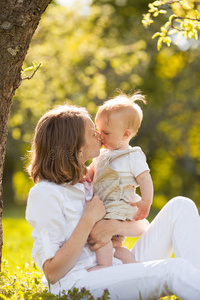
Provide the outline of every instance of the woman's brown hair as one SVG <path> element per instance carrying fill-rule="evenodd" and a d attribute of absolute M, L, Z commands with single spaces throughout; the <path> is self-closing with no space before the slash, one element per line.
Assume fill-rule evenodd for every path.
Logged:
<path fill-rule="evenodd" d="M 31 162 L 28 168 L 28 173 L 36 184 L 40 180 L 46 180 L 60 184 L 68 182 L 75 184 L 82 179 L 86 172 L 86 166 L 80 162 L 78 158 L 78 154 L 81 148 L 85 143 L 85 121 L 88 116 L 87 111 L 83 108 L 70 105 L 60 105 L 49 111 L 41 117 L 35 129 L 35 132 L 32 143 L 31 156 Z"/>

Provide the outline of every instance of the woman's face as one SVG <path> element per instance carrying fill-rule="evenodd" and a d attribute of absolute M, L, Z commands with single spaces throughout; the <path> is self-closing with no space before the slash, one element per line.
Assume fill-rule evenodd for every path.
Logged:
<path fill-rule="evenodd" d="M 88 117 L 85 121 L 85 144 L 80 150 L 81 153 L 80 158 L 84 163 L 88 160 L 98 156 L 100 153 L 100 149 L 102 145 L 100 137 L 100 134 L 95 130 L 95 126 L 92 120 Z"/>

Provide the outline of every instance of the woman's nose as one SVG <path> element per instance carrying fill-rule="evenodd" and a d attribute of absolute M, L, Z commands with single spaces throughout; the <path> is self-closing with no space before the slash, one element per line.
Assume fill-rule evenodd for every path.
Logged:
<path fill-rule="evenodd" d="M 95 131 L 96 133 L 97 138 L 100 140 L 102 139 L 101 134 L 97 131 Z"/>

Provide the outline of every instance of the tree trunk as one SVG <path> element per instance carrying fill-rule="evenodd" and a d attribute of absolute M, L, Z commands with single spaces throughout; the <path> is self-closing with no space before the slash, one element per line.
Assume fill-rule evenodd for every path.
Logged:
<path fill-rule="evenodd" d="M 42 14 L 51 1 L 52 0 L 0 0 L 0 75 L 0 269 L 1 266 L 3 238 L 2 219 L 3 204 L 2 195 L 2 184 L 3 170 L 5 155 L 5 149 L 7 138 L 7 124 L 12 102 L 12 98 L 16 89 L 21 85 L 21 75 L 22 65 L 29 47 L 30 42 L 40 20 Z"/>

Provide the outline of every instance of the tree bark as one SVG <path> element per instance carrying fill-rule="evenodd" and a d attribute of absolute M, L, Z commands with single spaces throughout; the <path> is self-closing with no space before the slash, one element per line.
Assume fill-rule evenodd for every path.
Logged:
<path fill-rule="evenodd" d="M 0 3 L 0 74 L 0 270 L 1 267 L 3 239 L 2 218 L 3 207 L 2 192 L 2 184 L 3 170 L 5 155 L 5 150 L 7 138 L 7 124 L 12 102 L 12 98 L 16 89 L 21 85 L 21 75 L 22 65 L 29 47 L 33 35 L 39 23 L 41 16 L 51 1 L 52 0 L 1 0 Z"/>

